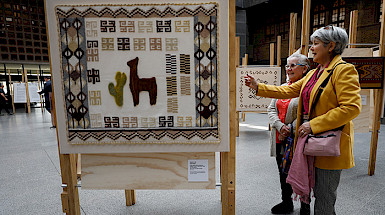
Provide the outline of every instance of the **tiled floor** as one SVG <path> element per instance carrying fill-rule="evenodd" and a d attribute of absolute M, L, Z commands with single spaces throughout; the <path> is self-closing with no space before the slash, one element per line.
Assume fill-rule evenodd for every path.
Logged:
<path fill-rule="evenodd" d="M 0 116 L 0 215 L 27 214 L 62 214 L 60 195 L 62 191 L 58 153 L 55 130 L 51 129 L 50 116 L 47 112 L 42 113 L 40 109 L 33 109 L 31 116 L 20 111 L 13 116 Z M 246 113 L 246 122 L 241 122 L 240 131 L 240 136 L 237 140 L 236 181 L 236 214 L 270 214 L 270 208 L 280 200 L 279 180 L 274 158 L 269 157 L 269 149 L 267 125 L 267 114 Z M 79 190 L 81 209 L 82 214 L 211 214 L 221 214 L 220 188 L 212 190 L 137 190 L 137 204 L 131 207 L 125 207 L 124 191 L 92 190 Z M 356 167 L 343 171 L 338 191 L 337 214 L 385 214 L 385 128 L 382 124 L 377 153 L 376 171 L 374 176 L 367 176 L 370 145 L 370 134 L 356 134 L 354 148 Z M 296 202 L 294 214 L 299 214 L 299 203 Z M 219 180 L 219 162 L 217 158 L 217 180 Z"/>

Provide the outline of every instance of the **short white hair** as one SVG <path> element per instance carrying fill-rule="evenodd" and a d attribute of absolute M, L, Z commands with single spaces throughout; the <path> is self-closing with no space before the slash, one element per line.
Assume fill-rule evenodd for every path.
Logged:
<path fill-rule="evenodd" d="M 345 30 L 345 29 L 338 27 L 330 25 L 316 30 L 310 37 L 311 41 L 314 41 L 316 38 L 322 41 L 325 45 L 325 46 L 329 44 L 331 42 L 335 42 L 335 47 L 332 51 L 335 55 L 339 55 L 342 54 L 348 43 L 348 36 Z"/>

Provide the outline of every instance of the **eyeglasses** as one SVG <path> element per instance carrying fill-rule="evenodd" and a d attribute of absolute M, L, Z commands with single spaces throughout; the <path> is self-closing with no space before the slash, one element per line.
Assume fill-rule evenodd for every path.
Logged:
<path fill-rule="evenodd" d="M 305 66 L 305 64 L 289 64 L 291 65 L 287 64 L 289 65 L 285 65 L 285 68 L 286 70 L 290 68 L 292 69 L 296 66 L 298 65 L 301 66 Z"/>

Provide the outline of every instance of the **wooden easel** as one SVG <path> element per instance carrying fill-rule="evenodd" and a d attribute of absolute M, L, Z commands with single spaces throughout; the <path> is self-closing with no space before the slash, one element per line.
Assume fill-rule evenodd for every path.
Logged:
<path fill-rule="evenodd" d="M 384 92 L 385 83 L 383 83 L 383 88 L 381 89 L 375 89 L 374 92 L 374 113 L 372 129 L 371 141 L 370 154 L 369 160 L 368 175 L 372 176 L 373 174 L 374 176 L 375 169 L 376 155 L 377 151 L 378 135 L 380 127 L 380 122 L 383 104 Z M 379 54 L 381 57 L 385 57 L 385 28 L 384 24 L 385 20 L 385 16 L 381 16 L 381 20 L 380 41 Z M 382 5 L 382 14 L 384 14 L 385 12 L 385 6 L 383 3 Z"/>
<path fill-rule="evenodd" d="M 235 102 L 236 98 L 235 94 L 236 78 L 235 72 L 236 66 L 236 60 L 239 56 L 235 56 L 236 49 L 235 36 L 235 0 L 229 0 L 229 60 L 229 102 L 230 106 L 229 110 L 230 130 L 230 152 L 220 152 L 221 164 L 220 163 L 221 174 L 221 181 L 222 185 L 221 190 L 222 210 L 222 214 L 227 215 L 231 215 L 235 214 L 235 133 Z M 59 150 L 59 155 L 63 188 L 63 192 L 61 195 L 62 200 L 63 212 L 72 215 L 80 215 L 80 209 L 77 180 L 76 154 L 60 154 L 60 147 Z M 136 203 L 135 190 L 125 190 L 126 204 L 128 206 Z M 53 95 L 53 106 L 55 99 Z M 52 87 L 54 92 L 54 87 L 52 82 Z M 55 118 L 55 125 L 56 123 L 56 116 Z"/>

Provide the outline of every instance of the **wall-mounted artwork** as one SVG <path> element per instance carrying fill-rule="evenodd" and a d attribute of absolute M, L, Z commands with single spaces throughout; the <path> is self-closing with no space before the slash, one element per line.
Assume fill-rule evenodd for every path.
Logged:
<path fill-rule="evenodd" d="M 82 1 L 83 6 L 74 1 L 47 1 L 47 10 L 49 20 L 51 52 L 51 61 L 55 61 L 53 78 L 58 118 L 63 121 L 58 122 L 60 140 L 65 142 L 63 149 L 67 151 L 105 152 L 128 151 L 169 151 L 158 146 L 172 144 L 179 145 L 180 151 L 191 151 L 191 145 L 207 145 L 196 151 L 218 151 L 227 150 L 228 146 L 220 146 L 228 140 L 228 113 L 228 51 L 227 2 L 221 1 L 200 2 L 195 1 L 189 2 L 173 1 L 166 3 L 155 1 L 131 1 L 127 4 L 117 1 L 103 3 Z M 118 145 L 112 149 L 102 150 L 101 145 Z M 85 145 L 97 146 L 90 150 L 86 149 Z M 152 145 L 145 149 L 141 145 Z"/>
<path fill-rule="evenodd" d="M 244 84 L 245 80 L 245 76 L 249 75 L 255 78 L 258 83 L 263 83 L 267 84 L 276 85 L 276 86 L 280 85 L 281 75 L 281 67 L 259 66 L 255 66 L 253 67 L 237 68 L 236 95 L 237 95 L 236 99 L 237 105 L 236 104 L 237 111 L 245 111 L 266 112 L 267 108 L 271 101 L 271 98 L 267 98 L 256 96 L 256 91 L 248 87 Z"/>

